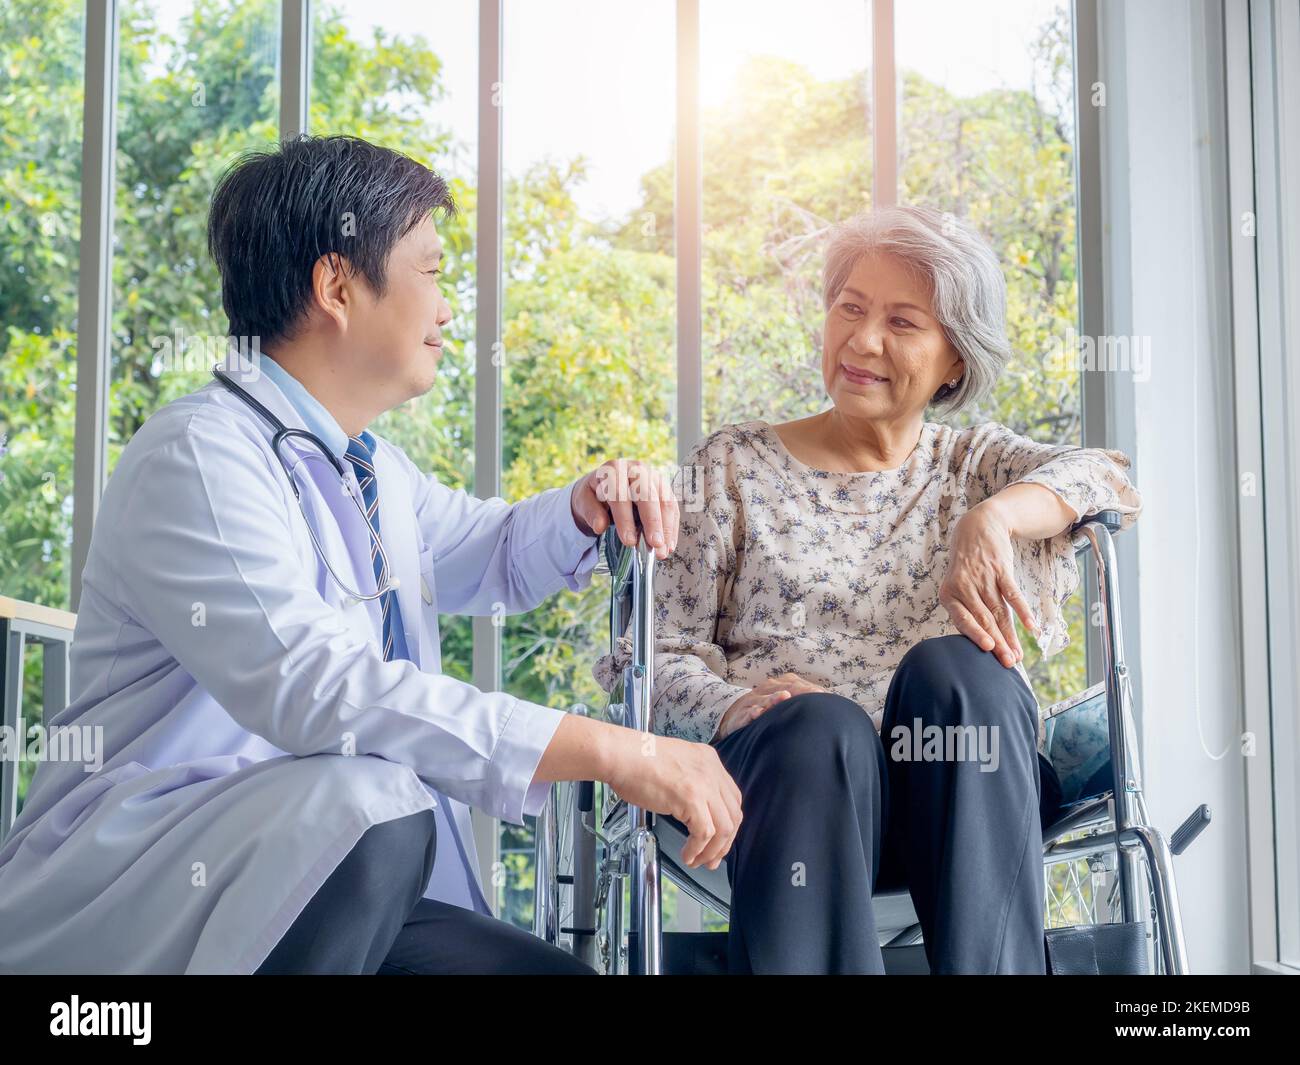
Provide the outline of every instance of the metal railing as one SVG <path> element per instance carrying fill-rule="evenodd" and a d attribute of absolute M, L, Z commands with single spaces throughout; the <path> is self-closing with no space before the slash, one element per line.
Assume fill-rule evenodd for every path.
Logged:
<path fill-rule="evenodd" d="M 40 723 L 47 728 L 52 717 L 63 710 L 69 703 L 69 655 L 76 614 L 0 596 L 0 634 L 3 644 L 3 654 L 0 658 L 0 689 L 3 693 L 3 725 L 12 745 L 7 757 L 0 758 L 0 843 L 6 838 L 18 813 L 19 781 L 27 727 L 22 721 L 26 645 L 33 642 L 42 646 L 42 678 Z"/>

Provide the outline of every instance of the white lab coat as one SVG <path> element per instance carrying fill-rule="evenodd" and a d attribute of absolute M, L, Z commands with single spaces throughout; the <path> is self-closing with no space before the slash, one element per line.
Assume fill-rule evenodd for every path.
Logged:
<path fill-rule="evenodd" d="M 440 673 L 438 612 L 496 616 L 530 610 L 559 588 L 585 588 L 597 559 L 596 540 L 577 529 L 570 512 L 571 483 L 516 503 L 477 499 L 420 473 L 400 449 L 379 438 L 376 455 L 382 535 L 399 584 L 397 594 L 411 661 L 383 661 L 379 601 L 348 603 L 318 557 L 262 418 L 215 380 L 155 413 L 128 444 L 105 492 L 89 551 L 71 657 L 72 701 L 51 726 L 102 726 L 103 766 L 93 773 L 74 762 L 41 761 L 25 804 L 0 853 L 0 972 L 254 972 L 319 887 L 369 826 L 436 806 L 434 788 L 448 797 L 479 893 L 469 806 L 517 824 L 539 812 L 549 786 L 531 778 L 563 713 L 498 692 L 485 692 Z M 287 440 L 305 509 L 336 572 L 354 590 L 375 590 L 366 525 L 331 467 L 306 445 Z M 272 380 L 232 355 L 231 375 L 290 428 L 303 421 Z M 439 836 L 439 862 L 424 895 L 441 898 L 438 872 L 455 843 Z"/>

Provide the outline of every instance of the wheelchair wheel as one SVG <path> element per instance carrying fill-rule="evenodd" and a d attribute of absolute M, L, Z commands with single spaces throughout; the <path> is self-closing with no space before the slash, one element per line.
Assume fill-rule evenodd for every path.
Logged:
<path fill-rule="evenodd" d="M 598 969 L 595 919 L 596 871 L 596 837 L 594 833 L 590 782 L 561 781 L 553 783 L 547 807 L 537 822 L 536 899 L 536 934 Z"/>

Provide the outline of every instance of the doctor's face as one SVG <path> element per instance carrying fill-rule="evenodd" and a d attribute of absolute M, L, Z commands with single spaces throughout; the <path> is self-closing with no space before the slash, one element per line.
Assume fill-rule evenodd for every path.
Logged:
<path fill-rule="evenodd" d="M 387 266 L 386 291 L 379 297 L 364 282 L 350 311 L 346 336 L 348 362 L 360 387 L 375 390 L 374 398 L 385 411 L 432 389 L 443 350 L 443 329 L 451 319 L 451 308 L 441 292 L 443 248 L 431 215 L 418 225 L 393 247 Z"/>

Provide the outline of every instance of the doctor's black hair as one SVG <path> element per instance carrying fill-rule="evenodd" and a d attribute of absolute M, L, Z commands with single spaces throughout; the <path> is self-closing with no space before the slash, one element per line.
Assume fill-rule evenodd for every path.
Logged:
<path fill-rule="evenodd" d="M 207 229 L 208 249 L 221 277 L 222 301 L 232 337 L 258 337 L 262 348 L 292 338 L 311 304 L 313 267 L 321 256 L 336 253 L 362 274 L 378 297 L 386 292 L 386 263 L 394 246 L 435 209 L 445 218 L 456 216 L 457 208 L 446 180 L 409 156 L 355 137 L 300 135 L 267 149 L 254 149 L 240 156 L 220 178 L 213 194 Z"/>

